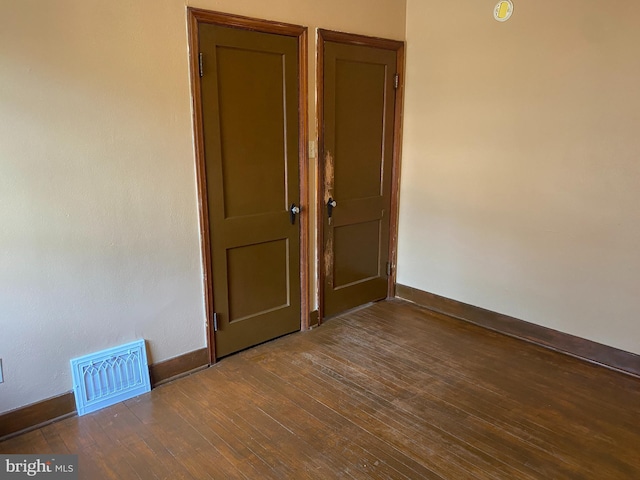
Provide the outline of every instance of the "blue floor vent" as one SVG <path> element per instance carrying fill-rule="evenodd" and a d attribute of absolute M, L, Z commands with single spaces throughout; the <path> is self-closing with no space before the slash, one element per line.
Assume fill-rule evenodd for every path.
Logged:
<path fill-rule="evenodd" d="M 133 397 L 150 391 L 150 379 L 144 340 L 137 341 L 77 358 L 71 360 L 75 399 L 78 415 L 84 415 Z"/>

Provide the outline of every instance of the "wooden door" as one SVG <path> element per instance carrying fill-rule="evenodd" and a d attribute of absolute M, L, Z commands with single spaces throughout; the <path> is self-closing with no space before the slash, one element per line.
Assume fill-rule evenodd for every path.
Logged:
<path fill-rule="evenodd" d="M 396 121 L 397 67 L 402 43 L 325 32 L 321 37 L 322 90 L 319 100 L 322 120 L 320 173 L 322 193 L 320 206 L 322 231 L 322 298 L 323 316 L 330 316 L 365 303 L 385 298 L 390 288 L 392 261 L 391 257 L 392 217 L 395 213 L 393 174 L 394 170 Z"/>
<path fill-rule="evenodd" d="M 208 24 L 198 24 L 203 148 L 209 247 L 212 300 L 211 315 L 214 328 L 215 357 L 219 358 L 301 328 L 300 218 L 292 213 L 300 207 L 299 154 L 299 74 L 298 41 L 297 37 Z"/>

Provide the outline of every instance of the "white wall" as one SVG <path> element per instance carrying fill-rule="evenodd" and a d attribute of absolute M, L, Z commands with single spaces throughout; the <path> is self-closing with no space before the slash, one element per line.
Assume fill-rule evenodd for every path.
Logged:
<path fill-rule="evenodd" d="M 0 356 L 3 360 L 5 383 L 0 384 L 0 412 L 71 390 L 69 358 L 139 338 L 147 339 L 153 363 L 205 346 L 203 302 L 191 133 L 183 6 L 161 3 L 153 20 L 145 19 L 149 6 L 139 2 L 47 2 L 35 1 L 3 2 L 0 8 L 0 229 Z"/>
<path fill-rule="evenodd" d="M 0 352 L 6 381 L 0 385 L 0 413 L 71 390 L 69 358 L 139 338 L 147 339 L 152 362 L 161 361 L 205 346 L 204 316 L 187 49 L 186 8 L 184 0 L 19 0 L 0 0 Z M 201 1 L 189 5 L 310 26 L 310 65 L 315 66 L 315 26 L 403 39 L 405 27 L 405 0 L 337 0 Z M 315 124 L 314 101 L 315 74 L 312 67 L 310 88 L 312 136 Z"/>
<path fill-rule="evenodd" d="M 491 13 L 497 0 L 463 0 L 456 2 L 407 0 L 407 66 L 399 244 L 398 283 L 424 290 L 640 354 L 640 28 L 640 2 L 625 0 L 614 5 L 606 0 L 516 1 L 513 17 L 504 24 L 494 21 Z"/>

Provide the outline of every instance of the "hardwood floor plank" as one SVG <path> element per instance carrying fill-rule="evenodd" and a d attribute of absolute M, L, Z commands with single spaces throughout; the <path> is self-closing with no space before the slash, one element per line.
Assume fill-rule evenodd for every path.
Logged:
<path fill-rule="evenodd" d="M 536 396 L 540 397 L 540 390 L 545 388 L 546 381 L 542 378 L 537 384 L 535 381 L 523 382 L 524 386 L 517 383 L 523 379 L 516 377 L 507 377 L 510 375 L 508 371 L 491 371 L 486 378 L 486 382 L 478 382 L 478 376 L 483 374 L 476 369 L 471 372 L 474 376 L 469 376 L 463 377 L 468 386 L 473 387 L 474 382 L 481 385 L 482 388 L 486 388 L 488 383 L 497 381 L 500 382 L 500 388 L 491 389 L 496 395 L 503 397 L 507 394 L 515 393 L 518 397 L 518 401 L 525 401 Z M 588 401 L 588 405 L 607 410 L 607 415 L 611 415 L 611 411 L 617 409 L 608 402 L 604 402 L 598 405 L 598 400 L 593 400 L 593 395 L 590 394 L 582 398 Z M 450 378 L 460 374 L 464 369 L 469 370 L 464 365 L 458 364 L 453 365 L 447 365 L 447 370 L 441 378 Z M 618 421 L 625 417 L 631 420 L 633 416 L 634 407 L 632 404 L 616 413 L 614 416 Z M 579 386 L 583 383 L 575 384 L 575 388 L 570 390 L 572 393 L 567 396 L 565 400 L 570 401 L 575 401 L 576 396 L 579 396 L 584 388 Z M 559 358 L 576 362 L 581 366 L 590 368 L 594 368 L 598 371 L 602 371 L 602 368 L 592 366 L 568 357 L 559 356 L 552 352 L 543 351 L 546 353 L 550 353 Z M 411 351 L 410 354 L 417 357 L 427 354 L 419 349 L 414 350 L 403 344 L 403 350 L 397 353 L 402 355 L 404 351 Z M 553 390 L 548 392 L 543 392 L 543 396 L 553 395 L 556 399 L 563 395 L 563 392 L 554 392 Z M 482 364 L 488 360 L 482 357 L 478 357 L 478 363 Z M 432 372 L 440 366 L 434 364 L 431 368 Z M 523 345 L 522 342 L 512 339 L 512 342 Z M 622 395 L 626 398 L 630 395 Z M 480 379 L 485 380 L 481 375 Z M 600 387 L 597 391 L 603 390 Z M 529 388 L 530 384 L 534 387 Z M 512 390 L 515 385 L 516 389 Z M 531 380 L 531 376 L 527 377 Z M 512 392 L 508 392 L 511 388 Z M 450 373 L 449 368 L 452 369 Z"/>
<path fill-rule="evenodd" d="M 585 364 L 576 360 L 572 358 L 558 355 L 553 352 L 544 351 L 543 354 L 550 354 L 555 356 L 559 358 L 563 361 L 567 360 L 575 364 L 577 361 L 577 366 L 584 368 L 593 368 L 592 365 Z M 601 368 L 596 367 L 596 371 L 600 374 L 604 375 L 609 376 L 609 373 L 605 370 Z M 637 405 L 630 409 L 631 414 L 637 417 L 638 411 Z M 555 422 L 550 422 L 550 427 L 555 427 L 562 424 L 564 422 L 557 422 L 553 421 Z M 511 383 L 519 388 L 520 385 L 517 380 Z M 635 431 L 633 429 L 627 429 L 624 434 Z M 544 398 L 547 402 L 554 397 L 550 397 L 548 398 Z M 628 389 L 623 392 L 626 394 L 631 393 Z M 593 419 L 592 421 L 587 420 L 587 424 L 591 423 L 592 424 L 594 423 Z M 635 438 L 637 443 L 637 436 L 634 434 L 631 435 Z M 518 344 L 522 344 L 522 342 L 514 341 L 514 343 Z M 624 377 L 623 380 L 628 382 L 628 378 Z M 357 322 L 353 322 L 349 324 L 353 327 L 355 326 L 352 324 Z M 626 395 L 625 398 L 629 398 L 629 395 Z M 615 435 L 619 436 L 620 431 Z M 473 386 L 473 381 L 469 383 Z M 589 438 L 593 439 L 593 434 Z M 629 412 L 624 412 L 625 415 L 629 413 Z M 470 398 L 467 394 L 465 397 Z M 529 396 L 531 396 L 531 392 L 529 392 Z M 617 421 L 619 422 L 620 420 L 618 417 Z M 530 344 L 526 346 L 531 347 Z M 595 423 L 599 422 L 597 419 Z M 636 394 L 637 392 L 637 386 L 636 388 Z M 570 404 L 571 407 L 574 404 Z M 562 436 L 558 437 L 562 439 Z M 629 471 L 626 468 L 625 471 Z M 483 381 L 479 383 L 484 383 Z M 583 461 L 579 463 L 584 463 Z M 584 390 L 584 386 L 582 389 Z M 451 397 L 454 398 L 456 397 Z"/>
<path fill-rule="evenodd" d="M 377 473 L 371 470 L 382 470 L 383 477 L 390 474 L 392 478 L 397 478 L 399 474 L 414 479 L 417 473 L 422 478 L 440 478 L 436 474 L 410 459 L 400 452 L 395 451 L 377 437 L 372 435 L 368 431 L 344 416 L 337 410 L 332 408 L 324 402 L 318 401 L 301 390 L 287 382 L 282 382 L 286 377 L 277 373 L 268 374 L 265 370 L 247 362 L 242 369 L 244 383 L 250 383 L 256 385 L 256 393 L 269 387 L 267 399 L 279 398 L 288 399 L 309 414 L 298 421 L 308 422 L 308 428 L 319 433 L 321 429 L 329 427 L 340 433 L 337 440 L 339 446 L 343 443 L 343 439 L 359 439 L 359 443 L 367 447 L 358 451 L 367 461 L 359 461 L 353 466 L 363 470 L 371 479 Z M 291 424 L 290 428 L 296 428 L 298 424 Z M 385 465 L 389 466 L 393 470 L 387 471 Z"/>
<path fill-rule="evenodd" d="M 293 473 L 285 464 L 268 454 L 263 446 L 249 432 L 248 436 L 232 417 L 233 411 L 224 411 L 220 405 L 210 405 L 208 409 L 199 407 L 194 398 L 181 391 L 175 397 L 181 408 L 183 418 L 190 424 L 214 447 L 222 446 L 227 452 L 231 465 L 236 466 L 243 463 L 252 468 L 244 473 L 252 479 L 257 475 L 261 475 L 267 478 L 290 477 Z"/>
<path fill-rule="evenodd" d="M 362 391 L 323 368 L 323 373 L 317 374 L 310 373 L 300 378 L 294 374 L 296 387 L 310 395 L 322 396 L 325 405 L 339 412 L 348 411 L 352 422 L 411 456 L 423 462 L 436 473 L 440 470 L 449 474 L 455 474 L 455 478 L 482 478 L 475 475 L 478 465 L 483 465 L 488 459 L 481 459 L 482 453 L 453 437 L 447 433 L 428 424 L 422 424 L 422 418 L 404 414 L 382 399 Z M 467 462 L 464 457 L 470 454 L 469 449 L 474 451 L 474 462 Z M 488 470 L 484 470 L 484 476 L 489 471 L 494 471 L 503 467 L 494 463 Z M 433 451 L 429 445 L 436 442 L 442 447 Z M 287 379 L 277 368 L 273 373 Z M 291 363 L 296 367 L 300 367 L 300 360 Z"/>
<path fill-rule="evenodd" d="M 521 480 L 573 479 L 616 480 L 640 478 L 640 380 L 397 300 L 376 303 L 325 322 L 320 328 L 284 337 L 224 359 L 216 366 L 156 388 L 151 392 L 86 416 L 68 418 L 0 443 L 0 453 L 78 453 L 80 479 L 284 479 L 354 479 Z"/>
<path fill-rule="evenodd" d="M 42 434 L 41 430 L 38 429 L 10 439 L 4 442 L 0 442 L 0 453 L 7 454 L 16 454 L 20 453 L 25 454 L 50 453 L 50 448 Z"/>
<path fill-rule="evenodd" d="M 234 462 L 230 462 L 225 454 L 224 444 L 221 442 L 215 446 L 187 421 L 175 400 L 178 391 L 177 384 L 162 386 L 163 392 L 154 399 L 135 399 L 127 403 L 128 408 L 137 416 L 139 412 L 148 413 L 149 402 L 153 407 L 153 411 L 161 411 L 163 415 L 151 418 L 144 415 L 138 416 L 145 426 L 143 432 L 147 433 L 153 437 L 145 439 L 148 445 L 151 439 L 155 439 L 171 456 L 176 464 L 188 474 L 190 478 L 248 478 L 241 469 L 235 468 Z M 153 450 L 157 451 L 161 449 L 157 445 Z"/>
<path fill-rule="evenodd" d="M 188 385 L 184 385 L 191 392 L 190 397 L 198 403 L 202 410 L 206 421 L 213 417 L 216 424 L 226 424 L 225 429 L 235 429 L 240 438 L 249 438 L 260 451 L 260 456 L 272 463 L 279 457 L 287 456 L 298 457 L 299 461 L 294 464 L 292 473 L 297 478 L 316 478 L 327 475 L 336 476 L 335 471 L 327 467 L 326 462 L 314 458 L 314 447 L 297 436 L 263 410 L 260 405 L 255 403 L 255 397 L 246 395 L 244 388 L 237 388 L 218 376 L 215 383 L 217 388 L 223 388 L 228 393 L 225 397 L 225 406 L 212 407 L 208 400 L 216 393 L 207 388 L 200 389 L 195 392 Z M 205 382 L 209 387 L 214 382 Z M 251 398 L 251 403 L 247 402 L 247 398 Z M 230 426 L 225 420 L 231 423 Z"/>
<path fill-rule="evenodd" d="M 411 399 L 420 394 L 430 404 L 437 404 L 448 413 L 450 409 L 459 410 L 461 414 L 468 416 L 476 421 L 480 421 L 491 422 L 489 418 L 474 409 L 472 404 L 461 407 L 457 399 L 461 395 L 451 394 L 445 396 L 447 400 L 442 400 L 438 395 L 434 395 L 433 389 L 441 393 L 443 389 L 442 383 L 430 378 L 427 384 L 419 378 L 408 380 L 399 380 L 395 373 L 386 373 L 384 366 L 380 367 L 385 361 L 385 356 L 376 357 L 378 351 L 368 352 L 360 357 L 357 352 L 357 348 L 349 347 L 349 357 L 366 359 L 377 358 L 374 376 L 383 379 L 395 388 L 403 388 L 402 392 L 399 397 L 397 392 L 394 393 L 394 402 L 400 402 L 403 396 Z M 531 437 L 530 432 L 523 432 L 516 429 L 509 434 L 530 443 Z M 334 358 L 341 359 L 345 359 L 345 352 L 339 350 L 335 353 Z M 414 365 L 410 372 L 421 371 L 421 367 Z M 547 445 L 536 445 L 534 442 L 532 447 L 545 449 Z M 328 355 L 332 348 L 325 348 L 323 353 Z M 364 383 L 371 383 L 367 379 Z M 469 397 L 462 395 L 463 399 Z"/>
<path fill-rule="evenodd" d="M 65 443 L 58 433 L 57 433 L 54 425 L 49 425 L 42 428 L 41 432 L 49 447 L 51 452 L 55 454 L 69 454 L 71 453 L 68 449 Z"/>

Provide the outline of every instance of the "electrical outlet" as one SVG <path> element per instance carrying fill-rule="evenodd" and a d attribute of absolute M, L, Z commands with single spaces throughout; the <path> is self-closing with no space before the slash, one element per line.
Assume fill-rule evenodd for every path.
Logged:
<path fill-rule="evenodd" d="M 0 383 L 3 383 L 4 381 L 2 367 L 2 359 L 0 359 Z"/>

